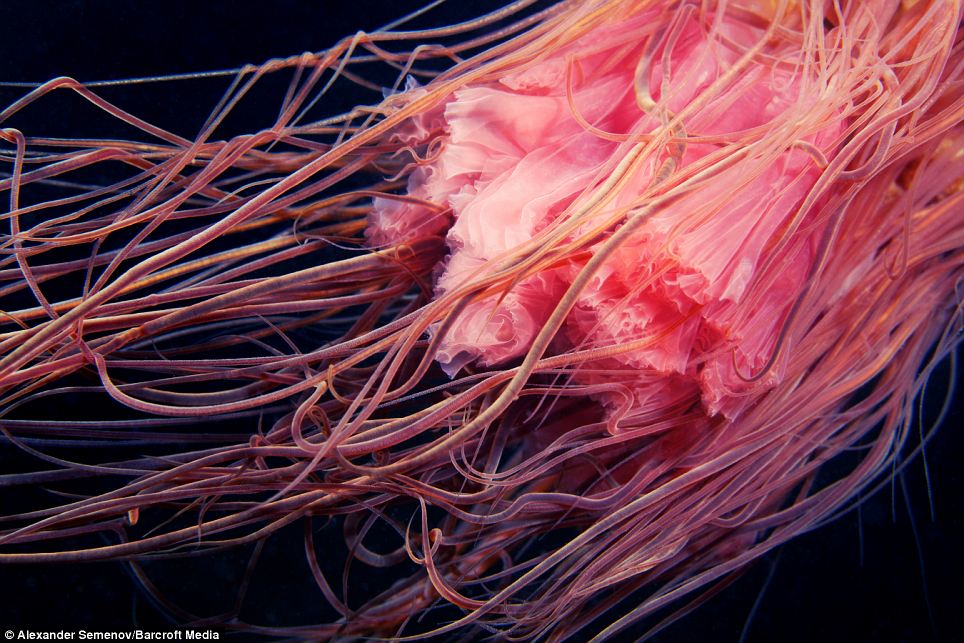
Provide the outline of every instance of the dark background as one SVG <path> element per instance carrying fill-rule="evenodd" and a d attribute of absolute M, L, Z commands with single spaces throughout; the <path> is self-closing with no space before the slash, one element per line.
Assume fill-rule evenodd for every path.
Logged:
<path fill-rule="evenodd" d="M 767 558 L 719 596 L 659 637 L 665 641 L 738 641 L 759 596 L 759 602 L 745 641 L 964 641 L 964 591 L 961 578 L 964 567 L 964 475 L 962 471 L 962 401 L 957 399 L 951 414 L 927 448 L 934 516 L 930 515 L 927 486 L 920 460 L 911 463 L 901 478 L 836 523 L 800 538 Z M 416 2 L 363 0 L 298 2 L 293 0 L 162 2 L 0 0 L 0 82 L 38 82 L 63 74 L 90 81 L 223 69 L 325 48 L 360 29 L 372 30 L 420 5 Z M 167 626 L 164 615 L 140 592 L 123 565 L 111 564 L 0 567 L 0 629 L 23 627 L 113 629 Z M 274 538 L 254 578 L 248 614 L 251 621 L 297 624 L 310 622 L 314 605 L 323 600 L 308 578 L 298 533 Z M 188 137 L 194 134 L 227 85 L 226 78 L 172 82 L 159 86 L 103 89 L 103 95 Z M 232 588 L 242 556 L 226 555 L 212 561 L 177 561 L 157 569 L 158 577 L 185 604 L 203 613 Z M 83 132 L 85 108 L 69 100 L 44 112 L 51 133 Z M 493 8 L 498 3 L 451 0 L 418 24 L 448 24 Z M 948 368 L 946 364 L 932 381 L 933 396 L 925 400 L 931 421 L 946 387 Z M 7 105 L 28 90 L 0 86 L 0 104 Z M 0 470 L 9 454 L 8 445 L 0 445 Z"/>

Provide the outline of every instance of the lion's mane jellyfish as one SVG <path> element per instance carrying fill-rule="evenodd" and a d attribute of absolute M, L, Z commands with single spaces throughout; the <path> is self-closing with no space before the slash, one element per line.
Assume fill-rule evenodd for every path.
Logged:
<path fill-rule="evenodd" d="M 404 22 L 345 40 L 331 50 L 243 69 L 197 136 L 186 137 L 142 120 L 72 79 L 52 80 L 1 112 L 8 210 L 0 260 L 0 432 L 38 465 L 0 478 L 36 501 L 1 518 L 0 562 L 137 561 L 255 546 L 292 523 L 303 522 L 306 560 L 331 618 L 290 631 L 308 637 L 436 635 L 472 629 L 512 637 L 610 636 L 644 620 L 651 632 L 682 615 L 762 555 L 851 508 L 923 445 L 907 444 L 919 391 L 958 339 L 964 255 L 964 80 L 959 1 L 664 2 L 584 0 L 541 8 L 524 1 L 454 27 L 404 31 Z M 128 130 L 126 136 L 57 138 L 14 128 L 17 117 L 70 91 Z M 273 122 L 252 134 L 222 138 L 219 130 L 266 76 L 291 78 Z M 379 93 L 369 106 L 320 115 L 328 97 L 347 82 Z M 350 588 L 358 566 L 386 568 L 384 592 L 357 601 Z M 84 418 L 45 417 L 44 409 L 67 403 L 83 408 Z M 234 611 L 220 620 L 222 627 L 278 632 L 243 620 Z M 339 533 L 340 546 L 315 547 L 317 526 Z M 422 618 L 440 605 L 451 608 L 442 620 Z"/>

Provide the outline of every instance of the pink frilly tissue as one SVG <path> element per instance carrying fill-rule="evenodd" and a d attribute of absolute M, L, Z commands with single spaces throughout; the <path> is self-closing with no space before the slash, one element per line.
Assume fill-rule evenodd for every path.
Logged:
<path fill-rule="evenodd" d="M 740 57 L 720 40 L 751 45 L 760 34 L 724 19 L 715 38 L 707 38 L 706 27 L 692 18 L 653 51 L 645 52 L 638 35 L 652 19 L 645 14 L 576 42 L 495 82 L 466 86 L 452 93 L 442 104 L 407 123 L 396 135 L 414 145 L 441 138 L 441 150 L 408 175 L 407 200 L 375 198 L 366 234 L 369 245 L 381 247 L 428 235 L 444 236 L 450 253 L 435 275 L 438 296 L 467 283 L 565 215 L 571 206 L 603 182 L 627 147 L 614 134 L 653 131 L 661 121 L 639 107 L 633 83 L 641 56 L 649 56 L 648 93 L 670 115 L 686 109 Z M 651 214 L 638 233 L 607 260 L 581 292 L 556 342 L 576 350 L 633 344 L 638 347 L 594 361 L 575 371 L 572 379 L 584 385 L 619 383 L 630 398 L 602 385 L 593 396 L 610 411 L 644 417 L 652 410 L 698 401 L 707 414 L 734 418 L 744 410 L 751 389 L 774 385 L 781 377 L 780 359 L 758 383 L 743 377 L 767 365 L 790 307 L 802 290 L 812 269 L 823 227 L 797 218 L 801 204 L 821 174 L 809 153 L 794 147 L 778 151 L 764 166 L 751 173 L 738 163 L 720 172 L 708 186 L 687 194 Z M 436 358 L 451 377 L 470 362 L 490 367 L 523 356 L 590 254 L 581 253 L 524 279 L 497 298 L 480 298 L 468 304 L 442 340 Z M 792 64 L 774 68 L 750 61 L 726 90 L 713 93 L 685 118 L 686 133 L 698 132 L 702 140 L 754 130 L 805 106 Z M 655 164 L 645 164 L 621 188 L 611 207 L 632 202 L 651 181 Z M 842 126 L 832 124 L 803 138 L 812 147 L 826 151 L 836 144 Z M 679 166 L 685 168 L 719 149 L 713 142 L 687 143 Z M 792 224 L 797 232 L 778 243 Z"/>

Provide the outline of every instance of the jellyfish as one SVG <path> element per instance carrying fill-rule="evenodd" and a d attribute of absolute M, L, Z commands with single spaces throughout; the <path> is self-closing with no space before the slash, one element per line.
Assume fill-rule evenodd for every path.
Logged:
<path fill-rule="evenodd" d="M 313 639 L 474 635 L 547 640 L 658 634 L 785 543 L 854 509 L 926 446 L 918 404 L 925 384 L 959 342 L 964 248 L 961 11 L 960 2 L 655 2 L 592 0 L 543 5 L 523 0 L 451 26 L 410 29 L 433 5 L 322 51 L 241 68 L 196 134 L 144 120 L 94 85 L 60 77 L 28 92 L 0 112 L 7 207 L 0 271 L 0 433 L 25 465 L 0 479 L 22 497 L 0 519 L 0 564 L 125 561 L 143 589 L 184 622 Z M 295 531 L 323 611 L 320 622 L 283 627 L 243 619 L 239 606 L 267 542 Z M 158 564 L 240 551 L 248 558 L 235 609 L 208 620 L 168 601 L 150 579 Z M 121 133 L 49 136 L 15 124 L 26 115 L 66 96 L 84 101 Z M 271 122 L 237 134 L 233 123 L 264 87 L 280 88 Z M 371 97 L 339 112 L 338 94 L 347 86 Z"/>

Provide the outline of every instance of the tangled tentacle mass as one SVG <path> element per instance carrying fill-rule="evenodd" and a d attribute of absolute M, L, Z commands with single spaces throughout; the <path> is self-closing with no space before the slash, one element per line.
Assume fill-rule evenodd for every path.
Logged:
<path fill-rule="evenodd" d="M 959 339 L 964 248 L 961 5 L 956 1 L 667 2 L 587 0 L 544 7 L 522 0 L 481 18 L 442 29 L 359 33 L 328 50 L 242 69 L 197 136 L 167 131 L 106 100 L 98 89 L 63 77 L 45 84 L 0 112 L 0 188 L 9 199 L 0 249 L 0 432 L 29 465 L 0 474 L 4 493 L 18 493 L 17 509 L 0 516 L 0 563 L 159 559 L 254 545 L 293 523 L 303 523 L 306 560 L 331 615 L 328 622 L 290 630 L 306 637 L 411 636 L 474 630 L 513 638 L 612 635 L 673 605 L 669 620 L 767 552 L 847 511 L 918 447 L 907 442 L 922 385 Z M 17 118 L 72 93 L 127 134 L 60 138 L 16 127 Z M 220 132 L 268 78 L 289 79 L 273 121 L 251 134 L 226 137 Z M 359 566 L 386 568 L 389 587 L 358 604 L 346 592 Z M 330 98 L 349 85 L 371 92 L 370 102 L 341 114 L 324 113 Z M 342 532 L 341 558 L 315 542 L 321 524 Z M 441 604 L 457 607 L 443 623 L 418 618 Z M 224 627 L 260 629 L 229 615 Z"/>

